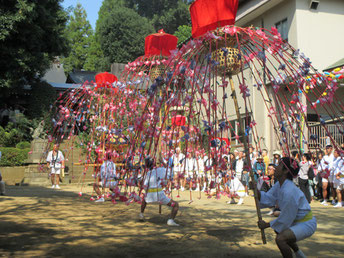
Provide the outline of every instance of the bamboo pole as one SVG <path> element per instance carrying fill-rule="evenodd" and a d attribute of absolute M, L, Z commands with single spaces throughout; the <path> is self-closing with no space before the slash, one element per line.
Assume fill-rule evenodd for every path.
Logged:
<path fill-rule="evenodd" d="M 160 128 L 160 132 L 162 135 L 162 120 L 161 122 L 162 118 L 162 109 L 163 105 L 161 105 L 159 112 L 159 120 Z M 162 136 L 161 134 L 158 141 L 158 152 L 160 156 L 161 154 L 161 140 Z M 162 212 L 162 206 L 159 202 L 159 214 L 163 213 Z M 162 91 L 160 88 L 159 94 L 160 98 L 162 94 Z"/>
<path fill-rule="evenodd" d="M 241 122 L 241 117 L 238 104 L 236 93 L 233 80 L 231 74 L 229 77 L 229 81 L 231 86 L 232 96 L 234 103 L 236 113 L 239 124 L 239 134 L 244 132 L 244 128 L 242 120 Z M 261 209 L 260 211 L 258 196 L 258 192 L 253 173 L 252 168 L 251 168 L 249 172 L 253 187 L 255 203 L 258 220 L 262 220 Z M 250 165 L 251 163 L 249 154 L 249 150 L 248 146 L 247 139 L 244 134 L 243 140 L 244 148 L 245 151 L 247 164 Z M 265 234 L 264 229 L 261 229 L 261 235 L 263 243 L 264 244 L 266 244 L 266 238 Z"/>

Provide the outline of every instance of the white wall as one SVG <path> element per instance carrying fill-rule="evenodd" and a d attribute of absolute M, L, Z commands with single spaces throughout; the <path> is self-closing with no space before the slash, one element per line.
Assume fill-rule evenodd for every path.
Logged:
<path fill-rule="evenodd" d="M 289 43 L 297 49 L 297 22 L 295 14 L 296 5 L 295 0 L 285 0 L 279 4 L 271 9 L 267 9 L 263 14 L 251 21 L 242 26 L 247 27 L 252 25 L 255 27 L 262 27 L 262 23 L 267 30 L 274 26 L 278 22 L 286 18 L 287 18 L 288 22 L 289 31 L 288 35 Z"/>
<path fill-rule="evenodd" d="M 297 45 L 300 50 L 305 53 L 306 56 L 310 58 L 314 67 L 320 71 L 344 57 L 344 0 L 320 0 L 318 8 L 316 11 L 309 9 L 309 0 L 296 0 L 297 40 Z"/>

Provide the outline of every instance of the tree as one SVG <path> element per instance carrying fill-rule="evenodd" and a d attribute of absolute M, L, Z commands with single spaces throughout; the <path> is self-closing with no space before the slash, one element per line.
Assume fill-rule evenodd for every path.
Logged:
<path fill-rule="evenodd" d="M 102 19 L 103 17 L 107 16 L 113 11 L 119 7 L 128 7 L 125 2 L 129 0 L 103 0 L 103 2 L 98 13 L 98 18 L 96 27 L 98 27 L 98 21 Z"/>
<path fill-rule="evenodd" d="M 90 45 L 88 49 L 87 56 L 83 68 L 87 71 L 94 71 L 98 72 L 106 70 L 106 63 L 103 52 L 100 45 L 99 40 L 96 35 L 94 35 L 90 37 Z"/>
<path fill-rule="evenodd" d="M 52 105 L 56 99 L 57 95 L 55 90 L 51 85 L 44 81 L 38 80 L 34 80 L 31 84 L 32 89 L 30 90 L 26 100 L 27 106 L 26 114 L 29 119 L 39 118 L 43 117 L 46 113 L 46 112 L 50 110 L 50 105 Z"/>
<path fill-rule="evenodd" d="M 178 44 L 182 43 L 189 39 L 191 36 L 192 27 L 187 25 L 180 25 L 177 30 L 174 34 L 177 38 L 178 36 Z"/>
<path fill-rule="evenodd" d="M 50 68 L 50 63 L 55 57 L 66 53 L 68 49 L 64 36 L 64 31 L 66 20 L 66 14 L 60 4 L 60 0 L 47 0 L 43 1 L 29 0 L 0 0 L 1 5 L 0 16 L 0 79 L 0 87 L 20 87 L 43 75 L 46 69 Z"/>
<path fill-rule="evenodd" d="M 97 22 L 97 37 L 99 37 L 99 42 L 105 57 L 105 62 L 109 70 L 111 63 L 115 62 L 120 63 L 126 63 L 135 59 L 144 54 L 144 41 L 146 36 L 154 32 L 154 29 L 152 25 L 146 18 L 142 17 L 133 10 L 125 7 L 120 4 L 110 10 L 106 10 L 106 12 L 103 16 L 100 9 L 99 18 Z M 111 1 L 104 1 L 106 4 Z"/>
<path fill-rule="evenodd" d="M 87 15 L 86 12 L 79 2 L 75 8 L 66 27 L 65 34 L 69 44 L 70 50 L 69 55 L 62 59 L 62 63 L 64 64 L 64 69 L 66 73 L 70 72 L 74 69 L 78 70 L 85 69 L 85 64 L 87 59 L 90 46 L 93 35 L 93 31 L 89 22 L 87 19 Z M 88 64 L 87 67 L 90 68 L 94 68 Z"/>
<path fill-rule="evenodd" d="M 142 16 L 147 18 L 151 20 L 153 24 L 156 31 L 163 28 L 167 33 L 174 33 L 180 25 L 185 25 L 190 24 L 190 17 L 188 7 L 189 7 L 188 3 L 191 1 L 183 0 L 153 0 L 149 1 L 143 0 L 128 0 L 125 5 L 135 10 Z"/>
<path fill-rule="evenodd" d="M 177 30 L 179 26 L 184 25 L 189 25 L 191 24 L 189 11 L 188 9 L 188 5 L 182 1 L 178 1 L 177 5 L 176 6 L 165 11 L 154 15 L 152 20 L 153 24 L 156 29 L 157 30 L 162 28 L 168 33 L 174 34 Z"/>

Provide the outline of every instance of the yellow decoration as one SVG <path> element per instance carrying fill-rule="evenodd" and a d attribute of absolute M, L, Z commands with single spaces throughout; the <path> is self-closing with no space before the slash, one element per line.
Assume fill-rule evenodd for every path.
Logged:
<path fill-rule="evenodd" d="M 334 72 L 338 72 L 342 69 L 339 68 L 337 68 L 332 71 Z"/>
<path fill-rule="evenodd" d="M 306 88 L 307 91 L 311 88 L 307 85 Z"/>
<path fill-rule="evenodd" d="M 323 96 L 326 96 L 328 94 L 325 92 L 324 91 Z"/>

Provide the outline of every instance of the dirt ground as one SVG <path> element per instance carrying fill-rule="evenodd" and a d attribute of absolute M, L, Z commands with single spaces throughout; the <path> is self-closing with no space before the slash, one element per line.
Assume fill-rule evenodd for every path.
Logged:
<path fill-rule="evenodd" d="M 266 230 L 268 244 L 262 245 L 260 237 L 260 232 L 256 226 L 257 220 L 253 197 L 246 197 L 244 205 L 240 206 L 226 204 L 227 198 L 223 197 L 219 200 L 208 199 L 204 196 L 197 198 L 198 192 L 193 193 L 194 201 L 189 205 L 189 192 L 184 192 L 180 198 L 175 198 L 180 204 L 180 211 L 176 220 L 182 226 L 170 228 L 166 224 L 170 209 L 164 205 L 160 216 L 157 205 L 146 206 L 146 222 L 138 222 L 139 204 L 126 205 L 118 202 L 115 206 L 109 201 L 102 203 L 94 203 L 90 201 L 91 187 L 87 186 L 83 191 L 83 196 L 79 197 L 80 186 L 74 185 L 69 185 L 60 190 L 54 190 L 42 187 L 29 187 L 7 186 L 7 196 L 0 196 L 0 257 L 143 257 L 280 257 L 279 251 L 274 242 L 275 233 L 270 229 Z M 344 249 L 344 208 L 338 209 L 330 207 L 324 207 L 317 202 L 312 204 L 313 213 L 318 219 L 318 229 L 312 237 L 298 243 L 301 248 L 308 257 L 343 257 Z M 265 220 L 272 220 L 270 216 L 266 215 L 267 210 L 262 210 Z"/>

